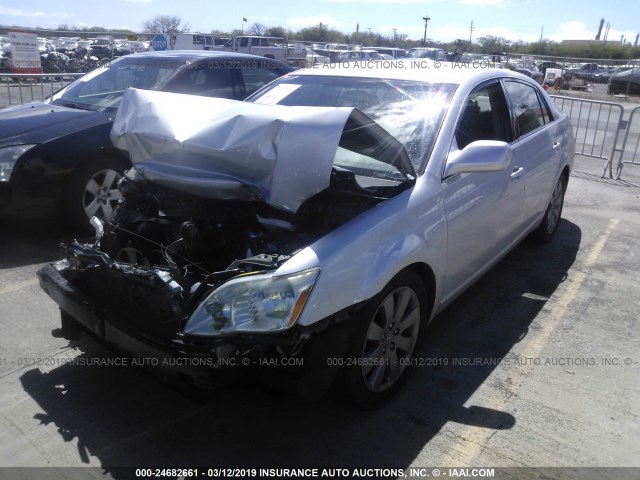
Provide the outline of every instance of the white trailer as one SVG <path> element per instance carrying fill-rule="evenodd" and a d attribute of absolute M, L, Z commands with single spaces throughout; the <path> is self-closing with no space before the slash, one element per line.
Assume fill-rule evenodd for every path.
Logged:
<path fill-rule="evenodd" d="M 213 37 L 210 35 L 195 33 L 178 33 L 174 34 L 158 34 L 153 37 L 149 49 L 153 51 L 172 50 L 204 50 L 204 48 L 213 44 Z"/>

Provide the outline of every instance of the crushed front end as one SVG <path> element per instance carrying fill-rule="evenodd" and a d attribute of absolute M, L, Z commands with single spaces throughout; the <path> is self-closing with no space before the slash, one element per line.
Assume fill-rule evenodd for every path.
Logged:
<path fill-rule="evenodd" d="M 146 180 L 133 168 L 121 181 L 122 200 L 112 221 L 104 222 L 93 219 L 97 237 L 90 243 L 75 242 L 65 247 L 66 259 L 44 266 L 38 273 L 41 286 L 60 307 L 63 314 L 63 328 L 81 327 L 100 339 L 135 356 L 178 359 L 208 359 L 194 363 L 213 367 L 217 374 L 247 369 L 217 367 L 256 366 L 262 371 L 269 370 L 282 382 L 295 372 L 296 378 L 309 378 L 309 369 L 322 372 L 323 382 L 308 380 L 316 388 L 330 384 L 336 369 L 327 367 L 326 357 L 340 357 L 346 348 L 351 322 L 343 322 L 358 306 L 305 328 L 296 323 L 321 271 L 315 268 L 284 277 L 276 275 L 277 269 L 298 252 L 360 213 L 383 201 L 384 197 L 358 191 L 350 173 L 337 170 L 332 173 L 332 186 L 303 203 L 295 214 L 280 211 L 263 202 L 209 199 L 176 191 Z M 273 369 L 287 358 L 303 358 L 293 368 Z M 195 383 L 205 384 L 208 373 L 199 370 Z M 192 374 L 188 369 L 173 369 L 169 373 Z M 303 388 L 297 380 L 287 384 Z M 192 360 L 181 365 L 194 365 Z"/>
<path fill-rule="evenodd" d="M 129 152 L 134 166 L 119 183 L 122 199 L 110 221 L 91 220 L 97 233 L 93 243 L 74 242 L 66 248 L 66 259 L 43 267 L 38 273 L 41 286 L 61 307 L 64 332 L 74 334 L 79 326 L 95 336 L 134 355 L 179 359 L 207 359 L 210 366 L 256 366 L 273 373 L 274 382 L 292 385 L 308 391 L 329 386 L 337 369 L 328 364 L 327 358 L 344 356 L 353 322 L 343 322 L 361 307 L 356 304 L 321 320 L 303 325 L 298 322 L 322 272 L 319 262 L 292 272 L 282 267 L 302 251 L 357 216 L 412 186 L 415 176 L 404 147 L 362 113 L 352 109 L 275 108 L 235 102 L 215 104 L 226 109 L 212 122 L 186 138 L 178 121 L 155 115 L 158 125 L 149 125 L 143 111 L 177 101 L 173 96 L 145 99 L 151 93 L 130 91 L 125 95 L 112 131 L 112 141 Z M 304 151 L 301 141 L 317 136 L 322 148 Z M 295 368 L 275 369 L 289 358 L 302 358 Z M 348 160 L 366 155 L 369 160 L 359 168 L 351 167 Z M 302 373 L 307 383 L 283 380 L 296 371 Z M 347 156 L 344 166 L 337 166 L 340 155 Z M 371 163 L 384 167 L 372 171 Z"/>

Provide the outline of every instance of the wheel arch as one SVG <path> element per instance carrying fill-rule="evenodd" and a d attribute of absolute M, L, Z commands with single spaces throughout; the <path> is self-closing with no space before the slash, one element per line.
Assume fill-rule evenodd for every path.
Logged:
<path fill-rule="evenodd" d="M 65 193 L 74 181 L 74 178 L 88 165 L 93 162 L 100 160 L 114 160 L 120 162 L 125 166 L 125 170 L 131 167 L 131 161 L 123 154 L 116 150 L 99 149 L 101 150 L 96 150 L 83 152 L 74 159 L 73 164 L 64 178 L 64 184 L 65 188 L 60 192 L 58 200 L 58 205 L 61 206 L 65 199 Z"/>
<path fill-rule="evenodd" d="M 569 165 L 565 165 L 561 173 L 561 177 L 565 178 L 564 179 L 564 183 L 565 189 L 565 192 L 569 181 L 570 172 L 570 168 Z"/>
<path fill-rule="evenodd" d="M 425 318 L 430 321 L 434 306 L 436 291 L 436 278 L 434 273 L 430 266 L 425 263 L 417 262 L 407 266 L 399 272 L 396 276 L 405 271 L 412 271 L 420 277 L 422 281 L 428 296 L 426 300 L 427 302 L 427 309 L 425 313 Z"/>
<path fill-rule="evenodd" d="M 71 177 L 82 169 L 87 165 L 98 160 L 114 160 L 123 163 L 127 168 L 131 168 L 131 161 L 123 154 L 119 151 L 114 149 L 113 150 L 107 149 L 100 149 L 98 150 L 84 152 L 77 157 L 76 165 L 73 169 Z"/>

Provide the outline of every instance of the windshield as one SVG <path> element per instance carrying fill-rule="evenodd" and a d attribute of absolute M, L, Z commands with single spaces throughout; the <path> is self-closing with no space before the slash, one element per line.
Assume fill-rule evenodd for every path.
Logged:
<path fill-rule="evenodd" d="M 247 100 L 258 103 L 297 106 L 314 106 L 355 107 L 367 115 L 388 132 L 404 146 L 415 171 L 420 173 L 425 167 L 449 101 L 455 89 L 455 85 L 445 84 L 429 84 L 424 82 L 404 80 L 387 80 L 380 78 L 366 78 L 322 76 L 308 76 L 290 76 L 279 79 Z"/>
<path fill-rule="evenodd" d="M 113 109 L 117 109 L 124 91 L 130 87 L 149 90 L 156 90 L 161 88 L 172 74 L 185 64 L 181 62 L 155 58 L 141 58 L 136 56 L 122 58 L 97 68 L 54 95 L 52 99 L 52 103 L 83 109 L 103 111 Z"/>

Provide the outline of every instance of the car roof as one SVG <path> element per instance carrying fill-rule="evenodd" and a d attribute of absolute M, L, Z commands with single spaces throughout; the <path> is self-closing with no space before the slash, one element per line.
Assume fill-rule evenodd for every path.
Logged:
<path fill-rule="evenodd" d="M 461 84 L 468 83 L 476 83 L 498 77 L 524 79 L 530 83 L 530 78 L 522 74 L 505 69 L 491 68 L 473 68 L 473 65 L 448 62 L 436 62 L 420 59 L 400 59 L 374 62 L 354 62 L 347 64 L 338 63 L 317 65 L 312 68 L 297 70 L 288 75 L 333 76 L 421 81 L 431 83 Z M 477 62 L 481 64 L 490 62 Z"/>

